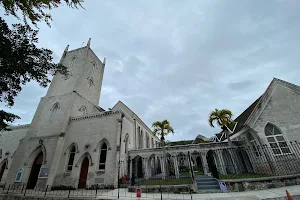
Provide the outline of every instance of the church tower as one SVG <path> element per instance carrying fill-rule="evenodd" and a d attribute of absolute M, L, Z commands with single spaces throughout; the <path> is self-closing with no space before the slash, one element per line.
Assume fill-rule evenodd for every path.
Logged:
<path fill-rule="evenodd" d="M 55 176 L 58 164 L 58 159 L 61 154 L 71 117 L 101 112 L 98 107 L 99 102 L 105 64 L 105 58 L 102 63 L 97 57 L 90 47 L 90 38 L 86 46 L 68 52 L 68 45 L 61 58 L 60 64 L 66 66 L 69 72 L 68 77 L 58 73 L 55 74 L 48 90 L 46 96 L 42 97 L 37 108 L 29 128 L 28 129 L 25 137 L 21 140 L 19 145 L 14 154 L 7 178 L 7 183 L 13 183 L 18 170 L 22 167 L 24 168 L 23 180 L 28 181 L 27 187 L 30 188 L 36 185 L 41 185 L 52 184 Z M 38 156 L 38 164 L 48 170 L 49 176 L 47 179 L 37 179 L 37 172 L 33 183 L 31 177 L 32 168 L 36 165 L 35 160 Z"/>
<path fill-rule="evenodd" d="M 46 97 L 62 95 L 68 93 L 76 91 L 79 94 L 98 107 L 99 103 L 101 90 L 104 71 L 105 65 L 105 57 L 103 62 L 97 57 L 90 47 L 91 38 L 89 40 L 86 47 L 79 48 L 74 50 L 68 51 L 68 45 L 66 48 L 61 59 L 60 63 L 68 68 L 69 73 L 67 76 L 62 74 L 58 73 L 54 76 L 51 84 L 48 90 Z"/>

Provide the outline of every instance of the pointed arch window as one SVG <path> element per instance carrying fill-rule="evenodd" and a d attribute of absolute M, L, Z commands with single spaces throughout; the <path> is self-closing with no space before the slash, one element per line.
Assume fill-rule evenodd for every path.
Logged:
<path fill-rule="evenodd" d="M 284 136 L 280 130 L 272 124 L 268 123 L 265 127 L 265 135 L 270 146 L 272 150 L 275 155 L 280 155 L 284 154 L 291 153 L 286 141 L 285 140 Z"/>
<path fill-rule="evenodd" d="M 105 169 L 107 154 L 108 147 L 106 143 L 104 142 L 101 147 L 100 149 L 100 153 L 99 166 L 99 170 L 105 170 Z"/>
<path fill-rule="evenodd" d="M 128 132 L 125 137 L 125 153 L 127 153 L 128 149 L 129 137 Z"/>
<path fill-rule="evenodd" d="M 154 139 L 152 137 L 151 140 L 152 148 L 154 148 Z"/>
<path fill-rule="evenodd" d="M 77 57 L 78 56 L 73 56 L 70 61 L 70 68 L 74 66 L 75 60 Z"/>
<path fill-rule="evenodd" d="M 87 110 L 85 106 L 83 106 L 79 109 L 80 113 L 81 111 L 83 115 L 87 115 Z"/>
<path fill-rule="evenodd" d="M 56 103 L 52 106 L 51 111 L 50 120 L 53 120 L 58 109 L 59 109 L 59 105 L 60 104 Z"/>
<path fill-rule="evenodd" d="M 67 171 L 72 171 L 74 160 L 76 152 L 76 149 L 74 145 L 73 145 L 70 151 L 68 163 L 67 167 Z"/>
<path fill-rule="evenodd" d="M 147 148 L 151 147 L 148 145 L 150 145 L 149 138 L 148 134 L 146 133 L 147 134 L 146 137 L 146 148 Z"/>

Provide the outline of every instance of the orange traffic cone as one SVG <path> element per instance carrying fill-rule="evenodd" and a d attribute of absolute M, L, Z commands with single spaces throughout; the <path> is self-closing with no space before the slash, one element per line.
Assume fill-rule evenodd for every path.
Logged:
<path fill-rule="evenodd" d="M 287 200 L 293 200 L 292 196 L 290 194 L 288 191 L 289 190 L 286 190 Z"/>

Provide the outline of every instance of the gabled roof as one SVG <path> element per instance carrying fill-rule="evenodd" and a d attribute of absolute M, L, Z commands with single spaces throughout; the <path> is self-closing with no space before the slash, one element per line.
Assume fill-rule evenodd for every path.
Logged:
<path fill-rule="evenodd" d="M 119 100 L 114 106 L 112 109 L 113 110 L 115 110 L 117 105 L 121 105 L 122 108 L 127 110 L 131 115 L 130 117 L 135 118 L 138 122 L 142 124 L 148 129 L 149 133 L 152 133 L 152 130 L 140 119 L 138 115 L 134 112 L 125 104 L 121 101 Z M 160 139 L 156 136 L 153 136 L 158 140 Z"/>
<path fill-rule="evenodd" d="M 251 114 L 253 110 L 256 106 L 262 97 L 261 95 L 259 98 L 254 101 L 251 105 L 238 116 L 234 121 L 237 122 L 237 125 L 233 134 L 237 133 L 238 132 L 243 128 L 244 124 L 247 120 Z"/>
<path fill-rule="evenodd" d="M 282 80 L 277 78 L 273 78 L 273 79 L 263 94 L 257 99 L 245 110 L 237 117 L 234 121 L 238 123 L 233 135 L 237 133 L 243 129 L 245 125 L 249 125 L 249 122 L 254 120 L 260 112 L 266 104 L 267 103 L 266 101 L 270 96 L 272 91 L 273 85 L 278 84 L 288 88 L 300 94 L 300 87 L 296 85 Z M 222 137 L 222 131 L 215 136 L 219 139 L 224 140 L 227 138 Z M 264 104 L 265 104 L 265 105 L 261 105 Z"/>

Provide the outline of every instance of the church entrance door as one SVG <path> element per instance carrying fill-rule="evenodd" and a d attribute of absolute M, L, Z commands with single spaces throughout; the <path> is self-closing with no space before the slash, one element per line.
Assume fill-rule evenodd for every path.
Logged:
<path fill-rule="evenodd" d="M 0 176 L 0 183 L 1 181 L 6 167 L 6 163 L 8 162 L 4 161 L 1 167 Z"/>
<path fill-rule="evenodd" d="M 34 188 L 36 185 L 38 178 L 38 177 L 40 170 L 41 167 L 43 162 L 43 154 L 41 151 L 37 156 L 33 163 L 30 174 L 27 185 L 27 189 L 34 189 Z"/>
<path fill-rule="evenodd" d="M 86 186 L 87 177 L 88 173 L 89 161 L 87 157 L 86 156 L 82 163 L 81 168 L 79 182 L 78 186 L 79 190 L 81 188 L 85 188 Z"/>

